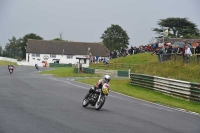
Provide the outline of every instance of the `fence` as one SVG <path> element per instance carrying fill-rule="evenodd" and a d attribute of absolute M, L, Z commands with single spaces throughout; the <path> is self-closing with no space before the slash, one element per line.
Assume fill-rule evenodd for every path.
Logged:
<path fill-rule="evenodd" d="M 130 84 L 134 85 L 135 86 L 139 86 L 157 91 L 171 95 L 187 99 L 194 101 L 196 101 L 200 102 L 200 84 L 196 83 L 192 83 L 184 81 L 171 79 L 154 76 L 152 76 L 141 74 L 137 74 L 131 73 L 130 76 Z"/>
<path fill-rule="evenodd" d="M 78 73 L 79 72 L 78 68 L 74 68 L 74 73 Z"/>
<path fill-rule="evenodd" d="M 134 65 L 130 64 L 116 63 L 110 63 L 107 65 L 106 65 L 103 63 L 99 63 L 92 66 L 100 68 L 106 68 L 104 67 L 108 68 L 121 69 L 121 68 L 128 69 L 132 67 Z"/>
<path fill-rule="evenodd" d="M 122 70 L 108 70 L 98 69 L 86 68 L 84 66 L 82 71 L 85 73 L 94 74 L 106 75 L 107 74 L 111 76 L 112 77 L 129 77 L 130 73 L 130 70 L 124 71 L 126 70 L 120 71 Z M 74 68 L 74 73 L 78 73 L 78 71 L 79 73 L 78 68 Z"/>
<path fill-rule="evenodd" d="M 125 77 L 129 77 L 129 74 L 130 70 L 128 71 L 123 71 L 119 70 L 118 72 L 118 76 Z"/>
<path fill-rule="evenodd" d="M 184 56 L 183 54 L 175 54 L 171 53 L 173 54 L 162 54 L 158 55 L 158 61 L 162 62 L 163 61 L 171 60 L 178 61 L 183 61 L 185 63 L 190 63 L 199 64 L 200 60 L 200 54 L 192 54 L 192 56 L 188 55 Z"/>
<path fill-rule="evenodd" d="M 85 73 L 94 74 L 95 73 L 95 69 L 88 68 L 84 68 L 83 66 L 83 72 Z"/>
<path fill-rule="evenodd" d="M 72 64 L 65 64 L 53 63 L 49 63 L 49 67 L 72 67 Z"/>

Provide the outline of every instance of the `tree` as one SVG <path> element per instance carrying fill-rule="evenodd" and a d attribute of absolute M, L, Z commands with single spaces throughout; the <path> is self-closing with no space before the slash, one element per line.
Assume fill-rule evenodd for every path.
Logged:
<path fill-rule="evenodd" d="M 110 51 L 117 50 L 121 49 L 121 47 L 123 48 L 127 48 L 129 44 L 129 39 L 130 39 L 127 34 L 125 30 L 124 30 L 118 25 L 116 25 L 112 24 L 111 27 L 107 28 L 107 30 L 105 30 L 101 37 L 103 43 Z"/>
<path fill-rule="evenodd" d="M 22 40 L 20 39 L 22 38 L 16 39 L 17 38 L 13 36 L 12 39 L 8 39 L 9 41 L 10 42 L 6 44 L 5 48 L 5 52 L 9 53 L 8 56 L 12 58 L 14 58 L 20 56 L 19 54 L 20 48 L 19 47 Z"/>
<path fill-rule="evenodd" d="M 59 38 L 55 38 L 55 39 L 52 40 L 59 41 L 64 41 Z"/>
<path fill-rule="evenodd" d="M 26 52 L 27 42 L 28 39 L 32 39 L 43 40 L 43 38 L 36 34 L 32 33 L 28 34 L 27 34 L 22 38 L 22 42 L 20 44 L 20 46 L 19 46 L 23 54 L 23 58 L 27 57 L 26 56 Z"/>
<path fill-rule="evenodd" d="M 188 34 L 182 37 L 185 39 L 200 39 L 200 36 L 197 36 L 193 34 L 191 35 L 192 34 Z"/>
<path fill-rule="evenodd" d="M 157 24 L 160 27 L 158 28 L 153 28 L 153 32 L 154 31 L 160 36 L 157 38 L 162 37 L 162 33 L 164 29 L 168 29 L 169 33 L 169 37 L 173 37 L 178 38 L 184 36 L 188 34 L 193 34 L 197 36 L 200 34 L 200 33 L 199 29 L 198 29 L 196 24 L 188 20 L 188 18 L 175 18 L 171 17 L 173 18 L 160 19 Z"/>

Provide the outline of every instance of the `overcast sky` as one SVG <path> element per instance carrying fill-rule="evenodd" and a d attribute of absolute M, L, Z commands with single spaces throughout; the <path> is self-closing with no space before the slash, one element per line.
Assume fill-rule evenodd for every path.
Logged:
<path fill-rule="evenodd" d="M 40 36 L 47 40 L 53 39 L 59 37 L 59 33 L 62 32 L 65 40 L 79 41 L 84 42 L 99 42 L 101 41 L 100 37 L 104 31 L 113 24 L 117 24 L 121 26 L 125 30 L 126 30 L 130 38 L 130 45 L 135 46 L 143 45 L 148 43 L 151 38 L 156 36 L 154 32 L 150 29 L 158 26 L 156 24 L 159 19 L 163 19 L 169 17 L 186 17 L 193 22 L 197 24 L 200 30 L 200 0 L 0 0 L 0 44 L 4 47 L 8 40 L 14 36 L 18 38 L 23 36 L 28 33 L 35 33 Z"/>

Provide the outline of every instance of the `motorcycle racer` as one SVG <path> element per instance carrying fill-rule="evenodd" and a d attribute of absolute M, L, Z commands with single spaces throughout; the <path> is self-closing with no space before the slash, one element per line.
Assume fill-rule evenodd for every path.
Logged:
<path fill-rule="evenodd" d="M 8 69 L 9 71 L 11 66 L 13 68 L 11 69 L 13 73 L 14 69 L 14 67 L 11 63 L 8 65 Z"/>
<path fill-rule="evenodd" d="M 95 92 L 96 89 L 102 89 L 102 88 L 105 82 L 106 83 L 109 85 L 110 80 L 110 76 L 109 75 L 105 75 L 104 78 L 105 79 L 100 79 L 96 84 L 95 86 L 90 88 L 88 93 L 85 98 L 86 98 L 91 94 L 94 92 Z M 109 91 L 109 87 L 108 85 L 108 89 Z"/>

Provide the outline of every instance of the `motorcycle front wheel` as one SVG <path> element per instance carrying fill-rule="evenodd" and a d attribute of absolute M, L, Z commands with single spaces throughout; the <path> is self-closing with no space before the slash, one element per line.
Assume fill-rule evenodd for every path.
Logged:
<path fill-rule="evenodd" d="M 100 101 L 96 103 L 95 108 L 97 110 L 102 109 L 100 108 L 104 105 L 106 98 L 104 95 L 103 97 L 101 97 Z"/>
<path fill-rule="evenodd" d="M 83 107 L 87 107 L 89 104 L 89 102 L 87 98 L 84 98 L 82 104 Z"/>

